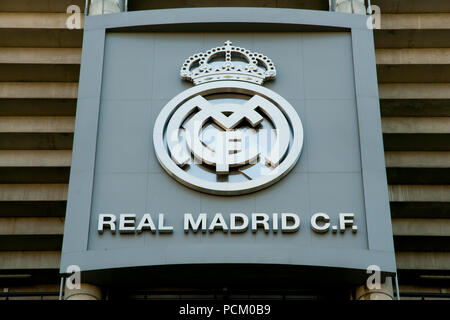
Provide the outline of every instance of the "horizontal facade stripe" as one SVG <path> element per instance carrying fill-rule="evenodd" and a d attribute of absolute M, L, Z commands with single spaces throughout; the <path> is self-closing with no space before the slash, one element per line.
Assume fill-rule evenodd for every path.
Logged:
<path fill-rule="evenodd" d="M 68 185 L 66 184 L 0 184 L 0 201 L 67 201 L 67 195 Z"/>
<path fill-rule="evenodd" d="M 376 49 L 376 63 L 379 65 L 435 65 L 450 64 L 450 48 L 402 48 L 400 49 Z"/>
<path fill-rule="evenodd" d="M 7 132 L 39 133 L 73 133 L 75 125 L 75 117 L 0 117 L 0 133 Z"/>
<path fill-rule="evenodd" d="M 81 48 L 28 48 L 18 47 L 14 48 L 6 47 L 0 47 L 0 64 L 81 64 Z"/>
<path fill-rule="evenodd" d="M 66 24 L 70 16 L 70 15 L 66 13 L 26 12 L 0 12 L 0 28 L 17 29 L 68 29 Z M 80 13 L 80 27 L 82 28 L 84 24 L 84 15 Z"/>
<path fill-rule="evenodd" d="M 0 167 L 66 167 L 70 166 L 71 162 L 72 152 L 71 150 L 0 150 Z"/>
<path fill-rule="evenodd" d="M 397 268 L 407 270 L 443 270 L 447 271 L 450 270 L 450 252 L 397 252 L 396 254 Z"/>
<path fill-rule="evenodd" d="M 432 134 L 445 133 L 450 133 L 450 117 L 384 117 L 382 119 L 382 125 L 383 133 L 408 133 L 419 134 L 428 133 Z"/>
<path fill-rule="evenodd" d="M 380 99 L 450 99 L 450 83 L 432 83 L 434 84 L 426 83 L 396 83 L 388 84 L 384 83 L 379 85 L 379 91 Z"/>
<path fill-rule="evenodd" d="M 10 252 L 0 252 L 0 270 L 28 269 L 58 269 L 60 262 L 60 251 L 40 251 L 36 252 L 32 251 L 12 251 Z"/>
<path fill-rule="evenodd" d="M 27 218 L 22 217 L 20 218 L 0 218 L 0 235 L 62 235 L 64 230 L 64 218 L 45 218 L 47 217 L 37 218 L 33 217 Z"/>
<path fill-rule="evenodd" d="M 78 92 L 78 83 L 74 82 L 65 83 L 63 82 L 0 82 L 0 99 L 5 98 L 36 98 L 43 99 L 47 98 L 62 99 L 76 99 Z"/>
<path fill-rule="evenodd" d="M 395 202 L 450 202 L 450 185 L 438 185 L 434 186 L 430 185 L 389 185 L 389 195 L 390 201 Z"/>
<path fill-rule="evenodd" d="M 381 7 L 381 15 L 380 19 L 381 23 L 381 28 L 386 30 L 405 29 L 450 29 L 450 13 L 422 13 L 400 14 L 383 14 L 383 10 Z"/>
<path fill-rule="evenodd" d="M 450 216 L 449 219 L 392 219 L 392 223 L 394 236 L 437 236 L 450 237 Z"/>
<path fill-rule="evenodd" d="M 437 152 L 403 151 L 390 151 L 385 153 L 385 159 L 387 167 L 418 168 L 450 168 L 450 152 Z M 1 158 L 1 151 L 0 153 L 0 160 Z"/>

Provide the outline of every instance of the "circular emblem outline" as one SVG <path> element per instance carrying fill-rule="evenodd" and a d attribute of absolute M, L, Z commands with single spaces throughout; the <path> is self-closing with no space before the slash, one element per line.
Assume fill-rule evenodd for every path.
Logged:
<path fill-rule="evenodd" d="M 155 122 L 153 133 L 153 140 L 155 152 L 158 160 L 160 164 L 170 176 L 186 186 L 194 190 L 216 195 L 238 195 L 250 193 L 263 189 L 277 182 L 289 173 L 293 168 L 300 157 L 303 145 L 303 126 L 299 116 L 295 110 L 288 101 L 270 89 L 252 83 L 237 81 L 216 81 L 198 85 L 182 92 L 170 100 L 163 108 L 160 112 Z M 282 162 L 278 165 L 275 173 L 261 176 L 253 180 L 242 182 L 212 182 L 195 177 L 186 172 L 176 164 L 169 154 L 164 139 L 164 135 L 167 125 L 175 111 L 186 101 L 198 95 L 208 95 L 216 93 L 237 93 L 257 95 L 261 96 L 276 103 L 290 124 L 292 131 L 292 142 L 288 153 Z"/>

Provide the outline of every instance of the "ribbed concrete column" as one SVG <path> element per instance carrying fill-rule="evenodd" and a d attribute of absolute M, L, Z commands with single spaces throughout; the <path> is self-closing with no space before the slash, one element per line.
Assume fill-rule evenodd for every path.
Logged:
<path fill-rule="evenodd" d="M 66 288 L 65 291 L 64 300 L 101 300 L 101 291 L 99 287 L 90 284 L 82 283 L 80 287 L 80 289 L 70 289 Z"/>
<path fill-rule="evenodd" d="M 366 14 L 365 4 L 364 0 L 329 0 L 331 5 L 331 1 L 334 1 L 334 11 L 338 12 L 349 13 L 362 14 Z"/>
<path fill-rule="evenodd" d="M 369 289 L 366 285 L 358 287 L 356 290 L 356 295 L 355 300 L 393 300 L 393 293 L 392 278 L 386 276 L 386 281 L 380 285 L 380 289 Z"/>
<path fill-rule="evenodd" d="M 123 0 L 91 0 L 90 3 L 89 11 L 89 15 L 98 15 L 105 14 L 118 13 L 123 11 L 124 9 L 124 5 Z"/>

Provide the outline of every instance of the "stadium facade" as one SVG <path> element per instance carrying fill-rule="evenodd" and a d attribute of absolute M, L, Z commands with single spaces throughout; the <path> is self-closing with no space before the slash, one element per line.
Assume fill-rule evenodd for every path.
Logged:
<path fill-rule="evenodd" d="M 450 234 L 450 119 L 450 4 L 446 1 L 339 1 L 317 0 L 293 1 L 154 1 L 150 0 L 60 1 L 0 1 L 0 275 L 1 299 L 286 299 L 449 299 L 450 259 L 448 242 Z"/>

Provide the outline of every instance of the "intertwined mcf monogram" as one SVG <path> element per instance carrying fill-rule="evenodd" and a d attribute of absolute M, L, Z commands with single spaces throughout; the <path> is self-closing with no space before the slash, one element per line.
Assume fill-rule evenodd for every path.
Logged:
<path fill-rule="evenodd" d="M 243 104 L 236 104 L 228 103 L 213 105 L 202 96 L 196 96 L 181 105 L 171 118 L 167 128 L 167 143 L 173 160 L 181 167 L 190 161 L 192 153 L 197 161 L 215 166 L 217 174 L 228 174 L 231 167 L 240 166 L 256 162 L 261 153 L 258 144 L 250 144 L 247 148 L 243 148 L 242 133 L 238 126 L 245 120 L 255 129 L 264 119 L 262 112 L 276 127 L 275 140 L 269 152 L 265 154 L 265 162 L 267 166 L 276 167 L 288 149 L 290 136 L 289 125 L 281 111 L 270 101 L 258 95 L 254 95 L 251 99 Z M 224 131 L 218 131 L 214 137 L 215 143 L 214 149 L 207 146 L 200 139 L 204 126 L 210 122 L 214 123 Z M 187 150 L 180 143 L 180 132 L 186 119 L 191 117 L 184 126 Z"/>

